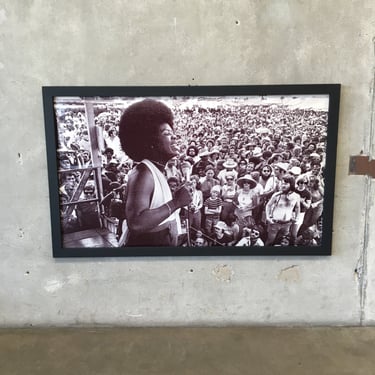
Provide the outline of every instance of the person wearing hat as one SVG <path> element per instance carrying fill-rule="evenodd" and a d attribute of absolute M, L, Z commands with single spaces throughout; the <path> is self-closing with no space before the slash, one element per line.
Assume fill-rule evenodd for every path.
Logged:
<path fill-rule="evenodd" d="M 249 175 L 245 175 L 237 180 L 237 184 L 240 188 L 233 201 L 235 208 L 234 212 L 239 222 L 240 228 L 254 224 L 254 220 L 252 216 L 252 210 L 256 207 L 258 207 L 261 202 L 260 197 L 259 190 L 255 189 L 258 185 L 256 181 Z"/>
<path fill-rule="evenodd" d="M 269 162 L 271 164 L 281 163 L 283 160 L 282 154 L 280 153 L 272 153 L 274 154 L 270 157 Z"/>
<path fill-rule="evenodd" d="M 252 155 L 253 150 L 254 150 L 257 145 L 255 142 L 255 141 L 252 140 L 244 146 L 247 152 L 247 155 Z"/>
<path fill-rule="evenodd" d="M 234 213 L 234 209 L 233 200 L 237 193 L 237 186 L 235 178 L 235 175 L 232 170 L 232 172 L 227 172 L 226 177 L 226 182 L 222 187 L 221 197 L 223 201 L 223 208 L 220 217 L 222 221 L 226 221 L 231 213 Z"/>
<path fill-rule="evenodd" d="M 273 194 L 266 206 L 265 210 L 267 223 L 268 223 L 267 230 L 267 237 L 265 245 L 273 245 L 279 236 L 290 235 L 291 224 L 298 221 L 300 213 L 300 196 L 295 191 L 295 179 L 291 174 L 287 174 L 282 177 L 281 184 L 281 190 Z"/>
<path fill-rule="evenodd" d="M 166 165 L 165 170 L 164 172 L 167 178 L 174 177 L 177 179 L 179 185 L 182 181 L 182 174 L 177 167 L 177 159 L 176 157 L 169 159 Z"/>
<path fill-rule="evenodd" d="M 205 200 L 210 196 L 212 187 L 216 185 L 220 185 L 219 180 L 215 178 L 215 171 L 213 166 L 212 165 L 208 165 L 205 169 L 205 177 L 201 178 L 200 177 L 201 189 L 203 196 L 203 200 Z"/>
<path fill-rule="evenodd" d="M 214 166 L 216 171 L 217 171 L 217 167 L 220 155 L 220 152 L 218 148 L 214 147 L 210 150 L 210 154 L 209 159 L 210 163 Z"/>
<path fill-rule="evenodd" d="M 246 158 L 248 154 L 248 153 L 244 147 L 243 147 L 238 150 L 238 157 L 237 159 L 239 165 L 239 163 L 242 159 L 246 159 Z"/>
<path fill-rule="evenodd" d="M 233 237 L 227 230 L 227 226 L 225 222 L 223 221 L 218 221 L 214 226 L 214 231 L 212 237 L 212 241 L 211 246 L 227 246 L 233 241 Z"/>
<path fill-rule="evenodd" d="M 301 175 L 301 171 L 302 172 L 300 167 L 296 166 L 292 166 L 289 170 L 288 172 L 293 175 L 296 179 Z"/>
<path fill-rule="evenodd" d="M 256 146 L 253 151 L 250 152 L 249 155 L 248 155 L 251 160 L 252 161 L 254 162 L 256 166 L 262 161 L 263 161 L 262 156 L 263 156 L 263 152 L 261 148 L 258 146 Z"/>
<path fill-rule="evenodd" d="M 311 204 L 311 194 L 307 188 L 308 180 L 306 176 L 299 176 L 296 180 L 296 187 L 295 191 L 300 197 L 300 214 L 297 220 L 291 224 L 291 240 L 294 244 L 297 238 L 297 234 L 303 222 L 306 211 L 310 208 Z"/>
<path fill-rule="evenodd" d="M 201 177 L 204 177 L 206 167 L 210 165 L 213 167 L 214 167 L 213 163 L 209 160 L 210 152 L 205 150 L 200 153 L 199 152 L 199 156 L 200 160 L 196 162 L 193 166 L 192 170 L 192 174 L 197 175 Z"/>
<path fill-rule="evenodd" d="M 226 176 L 228 172 L 230 172 L 234 174 L 236 180 L 237 178 L 237 174 L 238 174 L 235 168 L 237 167 L 237 163 L 234 159 L 230 158 L 228 158 L 223 164 L 224 169 L 220 171 L 217 177 L 220 182 L 221 185 L 224 185 L 226 182 Z"/>
<path fill-rule="evenodd" d="M 287 173 L 288 169 L 288 164 L 286 163 L 279 162 L 272 164 L 274 175 L 276 178 L 276 190 L 274 191 L 279 191 L 280 189 L 281 182 L 284 175 Z"/>

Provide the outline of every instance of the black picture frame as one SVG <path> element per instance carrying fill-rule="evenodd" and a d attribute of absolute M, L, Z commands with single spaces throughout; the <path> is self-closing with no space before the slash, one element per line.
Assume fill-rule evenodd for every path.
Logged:
<path fill-rule="evenodd" d="M 314 256 L 331 255 L 335 177 L 337 136 L 338 130 L 340 94 L 340 84 L 305 84 L 301 85 L 209 86 L 157 86 L 99 87 L 91 86 L 83 87 L 51 86 L 42 88 L 45 124 L 50 200 L 53 257 L 91 257 L 186 256 Z M 213 100 L 217 103 L 224 101 L 234 114 L 236 105 L 245 113 L 250 108 L 257 109 L 265 107 L 265 116 L 258 121 L 255 116 L 252 120 L 252 130 L 245 130 L 249 135 L 267 122 L 268 106 L 273 106 L 283 125 L 279 128 L 280 122 L 269 126 L 272 138 L 274 134 L 287 131 L 286 140 L 292 136 L 291 128 L 303 127 L 296 134 L 304 131 L 304 126 L 309 135 L 307 139 L 311 139 L 312 129 L 319 127 L 321 137 L 320 144 L 324 143 L 323 154 L 320 148 L 320 157 L 325 159 L 323 180 L 324 193 L 319 242 L 312 245 L 299 244 L 292 246 L 209 246 L 201 247 L 189 246 L 167 247 L 117 247 L 109 242 L 94 242 L 77 236 L 79 247 L 74 241 L 67 246 L 67 234 L 62 231 L 61 175 L 65 170 L 60 168 L 60 163 L 65 157 L 60 149 L 61 135 L 58 131 L 58 120 L 66 117 L 66 112 L 71 112 L 75 101 L 89 100 L 91 104 L 91 115 L 85 109 L 83 123 L 91 121 L 94 127 L 88 127 L 87 132 L 92 141 L 93 131 L 97 140 L 90 147 L 97 147 L 96 154 L 102 151 L 95 128 L 104 124 L 95 125 L 95 118 L 87 119 L 88 116 L 95 116 L 95 103 L 108 102 L 118 102 L 126 99 L 128 103 L 143 98 L 179 100 Z M 89 180 L 99 182 L 100 166 L 95 173 L 82 171 L 77 175 L 82 177 L 86 172 Z M 308 102 L 309 97 L 314 104 L 311 108 L 313 119 L 310 124 L 306 123 L 309 119 L 306 113 L 309 109 L 304 101 Z M 298 120 L 298 115 L 293 114 L 293 126 L 287 122 L 289 113 L 299 113 L 302 119 Z M 212 110 L 205 105 L 196 104 L 194 111 L 202 107 L 208 112 Z M 226 110 L 218 104 L 220 114 Z M 314 120 L 322 115 L 318 126 Z M 326 104 L 319 108 L 319 99 Z M 94 198 L 98 202 L 102 196 Z M 64 99 L 67 105 L 64 111 Z M 263 139 L 263 133 L 257 138 Z M 237 130 L 232 126 L 232 132 Z M 83 113 L 80 109 L 77 113 Z"/>

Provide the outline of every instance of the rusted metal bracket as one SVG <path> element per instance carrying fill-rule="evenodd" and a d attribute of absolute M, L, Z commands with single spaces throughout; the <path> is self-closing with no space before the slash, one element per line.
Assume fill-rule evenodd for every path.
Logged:
<path fill-rule="evenodd" d="M 358 155 L 354 156 L 350 156 L 349 167 L 349 174 L 352 175 L 366 175 L 375 178 L 375 159 L 371 160 L 370 160 L 369 156 L 361 155 Z"/>

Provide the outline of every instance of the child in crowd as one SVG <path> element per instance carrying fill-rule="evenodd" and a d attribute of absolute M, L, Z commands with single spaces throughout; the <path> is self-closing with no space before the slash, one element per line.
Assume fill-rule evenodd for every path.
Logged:
<path fill-rule="evenodd" d="M 220 193 L 221 189 L 219 185 L 216 185 L 211 188 L 210 196 L 204 202 L 205 224 L 205 231 L 206 235 L 211 236 L 213 235 L 215 225 L 219 220 L 223 202 L 220 197 Z"/>

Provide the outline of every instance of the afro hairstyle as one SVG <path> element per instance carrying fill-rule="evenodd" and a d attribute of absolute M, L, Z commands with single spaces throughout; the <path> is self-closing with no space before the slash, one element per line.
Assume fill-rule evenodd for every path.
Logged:
<path fill-rule="evenodd" d="M 173 128 L 173 116 L 172 112 L 168 106 L 161 102 L 153 99 L 147 99 L 134 103 L 127 108 L 122 115 L 119 125 L 119 137 L 123 151 L 132 159 L 138 162 L 149 156 L 151 147 L 157 134 L 160 125 L 167 123 Z"/>

